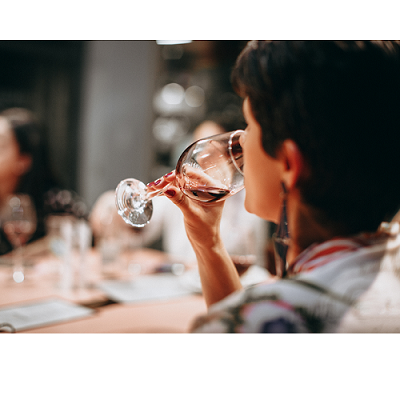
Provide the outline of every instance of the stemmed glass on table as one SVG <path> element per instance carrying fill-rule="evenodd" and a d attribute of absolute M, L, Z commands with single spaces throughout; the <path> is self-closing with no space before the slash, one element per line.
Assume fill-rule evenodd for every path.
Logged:
<path fill-rule="evenodd" d="M 12 276 L 14 281 L 18 283 L 24 282 L 25 274 L 23 260 L 23 248 L 35 231 L 37 221 L 35 207 L 32 199 L 27 194 L 13 194 L 8 197 L 4 206 L 1 211 L 1 220 L 4 233 L 14 249 L 14 255 L 13 272 Z"/>
<path fill-rule="evenodd" d="M 175 169 L 177 183 L 181 191 L 191 199 L 204 203 L 218 202 L 240 191 L 244 187 L 243 166 L 243 155 L 240 141 L 245 133 L 242 129 L 233 132 L 223 133 L 199 140 L 190 145 L 181 155 Z M 143 227 L 150 221 L 153 209 L 152 198 L 162 194 L 167 190 L 168 186 L 156 191 L 148 191 L 145 184 L 135 179 L 126 179 L 121 181 L 116 189 L 116 205 L 119 213 L 125 222 L 135 227 Z"/>

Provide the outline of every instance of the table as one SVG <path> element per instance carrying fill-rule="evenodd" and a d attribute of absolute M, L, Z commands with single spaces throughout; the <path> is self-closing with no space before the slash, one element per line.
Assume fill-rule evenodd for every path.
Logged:
<path fill-rule="evenodd" d="M 204 299 L 200 296 L 194 295 L 173 300 L 158 302 L 153 302 L 128 305 L 113 304 L 98 309 L 95 315 L 87 318 L 50 326 L 28 330 L 23 332 L 36 333 L 184 333 L 188 332 L 191 323 L 196 316 L 204 313 L 206 310 Z"/>
<path fill-rule="evenodd" d="M 112 277 L 112 271 L 105 275 L 101 267 L 101 257 L 97 249 L 91 249 L 86 259 L 87 267 L 87 281 L 84 287 L 63 288 L 60 284 L 59 272 L 56 267 L 57 259 L 49 253 L 41 254 L 32 259 L 32 267 L 28 267 L 26 280 L 19 284 L 11 282 L 10 278 L 11 268 L 7 265 L 7 258 L 3 258 L 3 262 L 0 268 L 0 306 L 20 305 L 29 302 L 38 301 L 50 298 L 61 298 L 77 304 L 89 306 L 96 311 L 90 316 L 65 322 L 24 330 L 20 333 L 183 333 L 188 332 L 191 324 L 196 317 L 206 312 L 205 301 L 201 295 L 196 294 L 165 300 L 155 300 L 138 303 L 120 304 L 109 300 L 106 294 L 97 288 L 95 284 L 106 278 Z M 127 266 L 130 260 L 145 266 L 144 274 L 151 274 L 158 265 L 169 260 L 165 253 L 150 249 L 140 249 L 123 254 L 121 261 L 124 266 L 114 273 L 114 278 L 123 279 L 129 277 L 129 270 Z"/>

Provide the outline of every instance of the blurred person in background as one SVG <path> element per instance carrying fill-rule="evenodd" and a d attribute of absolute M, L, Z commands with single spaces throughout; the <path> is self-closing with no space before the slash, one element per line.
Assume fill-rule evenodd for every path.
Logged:
<path fill-rule="evenodd" d="M 115 202 L 115 190 L 111 190 L 103 193 L 98 197 L 89 214 L 89 221 L 93 234 L 95 247 L 101 245 L 101 241 L 106 238 L 119 240 L 121 248 L 129 248 L 133 249 L 152 245 L 157 239 L 159 235 L 159 230 L 156 225 L 150 223 L 142 228 L 138 228 L 128 225 L 118 214 Z"/>
<path fill-rule="evenodd" d="M 237 256 L 242 255 L 252 255 L 261 256 L 266 234 L 266 222 L 255 215 L 249 213 L 244 209 L 245 189 L 226 199 L 221 220 L 221 235 L 229 254 Z M 163 196 L 159 196 L 153 199 L 154 208 L 151 223 L 158 227 L 161 236 L 163 249 L 175 259 L 191 264 L 196 264 L 196 257 L 185 231 L 184 221 L 180 210 L 170 201 Z M 200 123 L 193 132 L 192 141 L 196 141 L 214 135 L 239 129 L 244 126 L 240 118 L 225 117 L 221 114 Z"/>
<path fill-rule="evenodd" d="M 174 173 L 166 175 L 162 181 L 151 185 L 151 189 L 158 190 L 171 183 L 165 194 L 183 212 L 186 231 L 197 257 L 204 298 L 209 308 L 207 315 L 196 320 L 192 328 L 194 332 L 252 332 L 256 333 L 400 331 L 400 322 L 398 318 L 400 307 L 400 229 L 398 223 L 389 223 L 400 206 L 400 186 L 393 183 L 393 176 L 400 174 L 400 119 L 398 113 L 400 106 L 400 43 L 387 41 L 382 42 L 286 41 L 281 42 L 251 41 L 238 57 L 232 76 L 234 88 L 244 98 L 243 111 L 247 124 L 243 145 L 246 195 L 245 204 L 247 210 L 278 225 L 275 241 L 277 277 L 273 280 L 243 289 L 236 270 L 222 241 L 219 228 L 224 203 L 199 204 L 184 196 L 175 184 Z"/>
<path fill-rule="evenodd" d="M 48 149 L 43 130 L 38 120 L 32 112 L 23 108 L 10 108 L 0 112 L 0 208 L 10 194 L 22 193 L 30 195 L 33 200 L 37 216 L 37 224 L 36 231 L 28 242 L 32 242 L 46 235 L 46 216 L 51 213 L 67 213 L 83 217 L 86 211 L 84 202 L 75 193 L 61 189 L 51 170 L 48 159 Z M 13 249 L 1 228 L 0 233 L 0 256 L 9 252 Z"/>

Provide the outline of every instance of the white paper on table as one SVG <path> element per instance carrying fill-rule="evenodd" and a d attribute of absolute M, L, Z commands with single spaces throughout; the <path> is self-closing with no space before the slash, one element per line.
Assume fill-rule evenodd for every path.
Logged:
<path fill-rule="evenodd" d="M 0 323 L 7 323 L 12 325 L 17 332 L 23 330 L 49 325 L 85 317 L 92 315 L 94 312 L 93 310 L 64 300 L 51 298 L 33 303 L 29 303 L 20 305 L 8 306 L 0 308 Z"/>
<path fill-rule="evenodd" d="M 154 275 L 140 276 L 130 281 L 111 280 L 102 282 L 98 284 L 98 288 L 106 293 L 109 298 L 115 301 L 122 303 L 140 302 L 158 300 L 163 300 L 194 294 L 191 290 L 182 286 L 177 276 L 167 274 L 163 275 Z"/>
<path fill-rule="evenodd" d="M 264 282 L 272 276 L 266 271 L 266 269 L 257 265 L 253 265 L 241 276 L 240 280 L 243 287 L 245 288 L 252 285 Z M 202 294 L 202 289 L 201 282 L 199 273 L 197 269 L 193 270 L 186 271 L 180 278 L 181 285 L 189 289 L 193 293 Z"/>

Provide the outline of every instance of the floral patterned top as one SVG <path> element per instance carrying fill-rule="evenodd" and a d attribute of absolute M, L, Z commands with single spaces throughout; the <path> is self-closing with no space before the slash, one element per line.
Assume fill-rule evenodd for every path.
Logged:
<path fill-rule="evenodd" d="M 336 238 L 326 242 L 309 247 L 289 266 L 286 277 L 271 283 L 266 282 L 248 287 L 231 295 L 210 307 L 208 314 L 197 319 L 192 328 L 192 333 L 314 333 L 353 332 L 396 332 L 400 331 L 400 244 L 399 223 L 385 224 L 374 234 L 365 234 L 349 238 Z"/>

